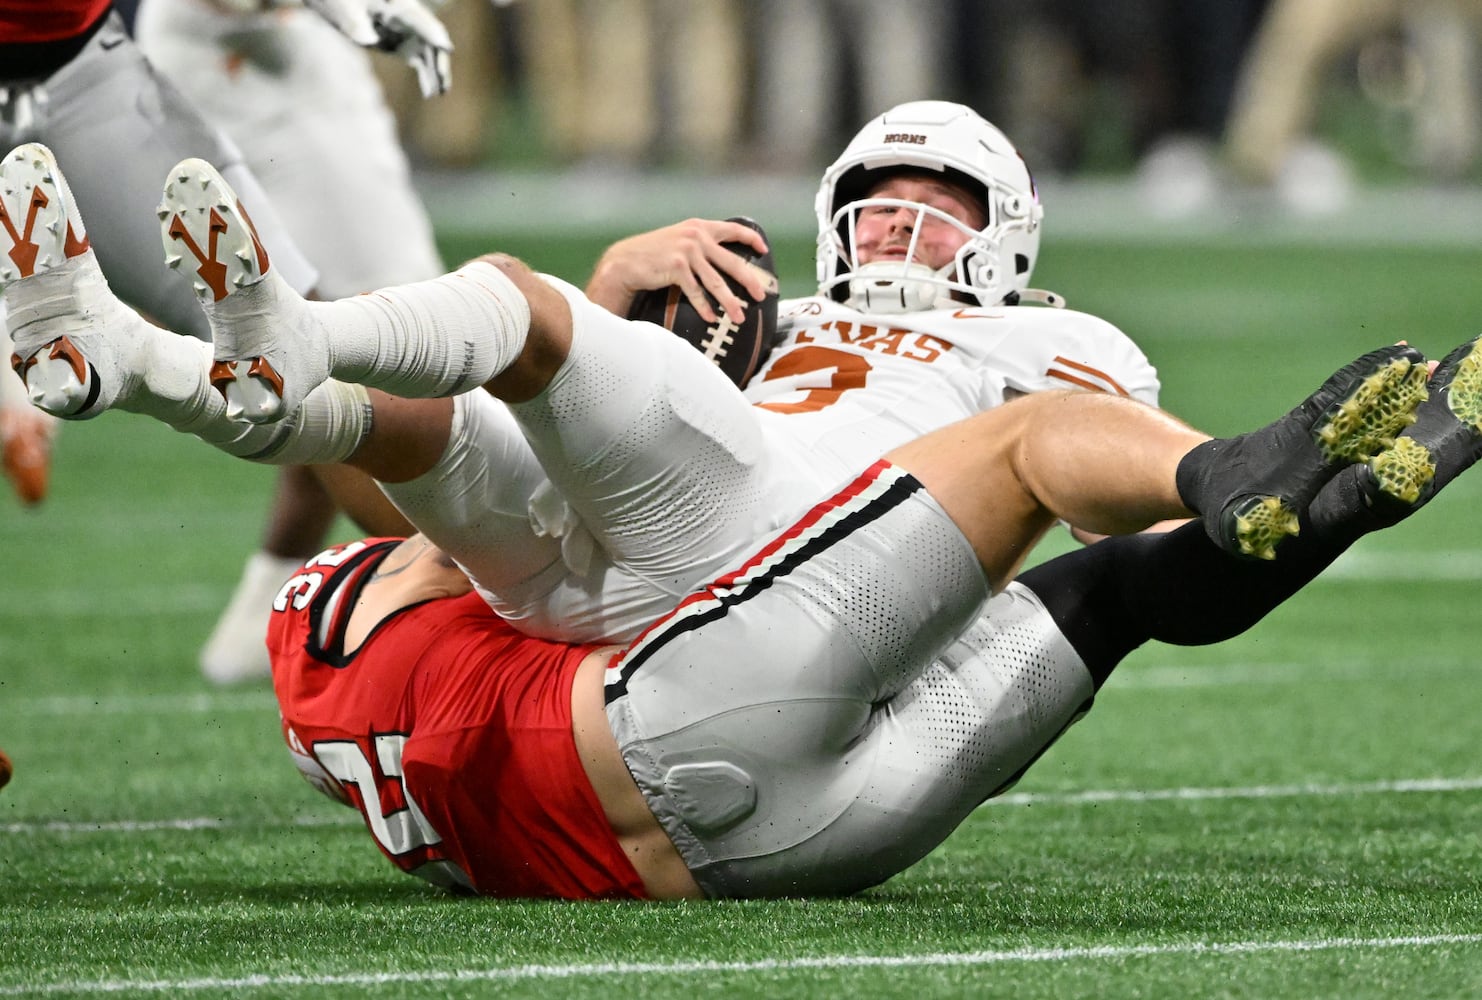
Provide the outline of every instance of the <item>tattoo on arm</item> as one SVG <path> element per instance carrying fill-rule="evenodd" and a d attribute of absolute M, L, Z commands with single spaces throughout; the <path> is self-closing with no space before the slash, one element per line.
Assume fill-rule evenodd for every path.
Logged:
<path fill-rule="evenodd" d="M 368 583 L 390 578 L 401 574 L 425 557 L 439 551 L 434 549 L 426 538 L 417 536 L 401 546 L 379 564 L 372 574 Z M 395 560 L 397 564 L 388 568 L 387 564 Z"/>

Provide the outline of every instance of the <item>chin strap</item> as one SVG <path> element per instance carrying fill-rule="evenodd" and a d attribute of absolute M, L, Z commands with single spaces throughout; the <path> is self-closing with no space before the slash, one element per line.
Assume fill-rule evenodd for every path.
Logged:
<path fill-rule="evenodd" d="M 1019 305 L 1029 303 L 1033 303 L 1059 309 L 1066 308 L 1066 300 L 1062 295 L 1050 291 L 1027 288 L 1019 292 L 1012 293 L 1003 300 L 1006 305 Z"/>

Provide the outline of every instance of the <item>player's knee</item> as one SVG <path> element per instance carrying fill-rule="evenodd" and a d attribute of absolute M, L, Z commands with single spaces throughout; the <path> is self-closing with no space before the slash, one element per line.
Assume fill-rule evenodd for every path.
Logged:
<path fill-rule="evenodd" d="M 560 298 L 559 294 L 529 266 L 519 259 L 505 253 L 491 253 L 479 257 L 478 261 L 488 264 L 498 270 L 521 293 L 529 300 L 535 309 L 537 301 L 550 296 Z"/>
<path fill-rule="evenodd" d="M 475 259 L 479 262 L 486 263 L 496 268 L 519 287 L 523 287 L 524 283 L 536 279 L 535 273 L 522 261 L 508 254 L 496 252 L 481 255 Z"/>
<path fill-rule="evenodd" d="M 531 312 L 531 332 L 538 336 L 570 329 L 570 310 L 563 296 L 523 261 L 504 253 L 491 253 L 479 257 L 477 261 L 489 264 L 500 272 L 528 302 Z"/>
<path fill-rule="evenodd" d="M 509 402 L 519 402 L 529 399 L 547 385 L 569 353 L 572 339 L 572 311 L 564 296 L 522 261 L 506 254 L 494 253 L 482 256 L 477 260 L 496 269 L 525 300 L 529 308 L 529 324 L 521 351 L 514 362 L 488 382 L 487 386 L 496 396 Z"/>

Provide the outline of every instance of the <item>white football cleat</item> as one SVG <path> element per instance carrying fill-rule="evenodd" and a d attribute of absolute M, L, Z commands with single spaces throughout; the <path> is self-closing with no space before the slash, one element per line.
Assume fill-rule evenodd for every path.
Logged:
<path fill-rule="evenodd" d="M 27 143 L 13 149 L 0 163 L 0 226 L 4 229 L 3 241 L 4 257 L 0 261 L 0 286 L 47 271 L 81 254 L 90 247 L 86 231 L 68 187 L 49 149 L 40 143 Z"/>
<path fill-rule="evenodd" d="M 6 293 L 7 324 L 14 344 L 10 363 L 25 384 L 30 402 L 46 412 L 68 419 L 88 419 L 108 409 L 138 374 L 129 368 L 129 331 L 142 320 L 113 296 L 93 255 L 77 205 L 49 148 L 29 142 L 11 151 L 0 163 L 0 286 Z"/>
<path fill-rule="evenodd" d="M 179 163 L 168 175 L 158 211 L 167 266 L 189 276 L 194 292 L 205 309 L 212 331 L 215 361 L 210 372 L 211 383 L 225 397 L 229 419 L 269 424 L 294 409 L 313 388 L 328 378 L 328 359 L 321 330 L 308 316 L 301 297 L 276 274 L 250 220 L 232 188 L 209 163 L 192 157 Z"/>

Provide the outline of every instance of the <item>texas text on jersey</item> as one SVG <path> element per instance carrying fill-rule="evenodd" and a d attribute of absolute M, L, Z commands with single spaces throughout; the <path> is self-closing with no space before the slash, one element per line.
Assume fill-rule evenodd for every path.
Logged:
<path fill-rule="evenodd" d="M 999 405 L 1018 395 L 1054 389 L 1083 389 L 1125 395 L 1156 406 L 1159 387 L 1156 371 L 1141 350 L 1115 326 L 1094 316 L 1069 310 L 1014 306 L 945 308 L 882 316 L 865 313 L 822 296 L 781 302 L 779 325 L 785 338 L 746 389 L 747 398 L 764 409 L 788 415 L 788 430 L 818 454 L 840 459 L 840 477 L 925 433 Z"/>
<path fill-rule="evenodd" d="M 267 639 L 285 737 L 301 772 L 320 790 L 359 809 L 382 852 L 399 868 L 448 888 L 496 896 L 583 898 L 643 898 L 643 884 L 622 851 L 585 775 L 572 738 L 571 693 L 576 667 L 592 649 L 527 639 L 495 616 L 477 593 L 412 605 L 384 619 L 374 630 L 375 641 L 348 653 L 344 649 L 344 627 L 361 589 L 399 539 L 353 542 L 319 554 L 284 584 L 275 602 Z"/>

